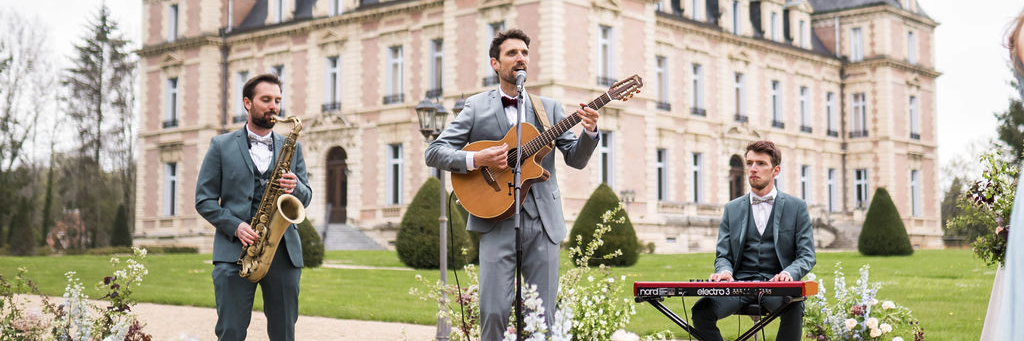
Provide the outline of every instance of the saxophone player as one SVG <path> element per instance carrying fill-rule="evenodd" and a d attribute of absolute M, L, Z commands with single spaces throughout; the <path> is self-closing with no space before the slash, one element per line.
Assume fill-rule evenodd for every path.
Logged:
<path fill-rule="evenodd" d="M 248 80 L 243 88 L 243 104 L 248 113 L 246 126 L 234 132 L 213 137 L 198 176 L 195 198 L 195 208 L 215 229 L 212 275 L 218 316 L 215 332 L 219 340 L 244 340 L 251 317 L 254 297 L 257 285 L 261 288 L 264 301 L 264 312 L 268 320 L 267 331 L 270 340 L 294 340 L 294 326 L 298 316 L 299 281 L 303 264 L 300 238 L 294 225 L 288 227 L 275 254 L 268 273 L 255 284 L 239 275 L 240 265 L 236 264 L 242 248 L 256 242 L 257 234 L 250 225 L 251 218 L 257 211 L 273 171 L 277 156 L 285 139 L 282 135 L 273 132 L 274 118 L 279 114 L 282 96 L 280 79 L 271 74 L 263 74 Z M 300 146 L 296 143 L 291 171 L 280 176 L 278 183 L 283 193 L 294 195 L 307 207 L 311 199 L 311 190 L 308 183 L 306 169 Z"/>

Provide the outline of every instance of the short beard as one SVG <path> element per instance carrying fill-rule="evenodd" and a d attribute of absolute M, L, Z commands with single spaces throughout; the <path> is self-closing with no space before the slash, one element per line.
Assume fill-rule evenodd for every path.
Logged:
<path fill-rule="evenodd" d="M 758 184 L 753 181 L 748 181 L 751 187 L 751 188 L 755 189 L 759 191 L 764 189 L 765 188 L 770 184 L 773 179 L 770 179 L 760 184 Z"/>
<path fill-rule="evenodd" d="M 252 115 L 252 123 L 256 126 L 265 129 L 272 129 L 276 122 L 266 118 L 266 113 L 263 115 Z"/>

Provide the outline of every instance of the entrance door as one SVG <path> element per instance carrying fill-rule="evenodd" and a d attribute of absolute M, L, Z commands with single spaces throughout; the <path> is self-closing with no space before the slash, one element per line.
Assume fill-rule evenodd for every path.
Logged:
<path fill-rule="evenodd" d="M 744 167 L 742 159 L 737 155 L 733 155 L 730 159 L 729 163 L 730 167 L 729 175 L 730 199 L 734 199 L 744 195 Z"/>
<path fill-rule="evenodd" d="M 344 223 L 347 218 L 347 177 L 348 173 L 347 166 L 347 154 L 343 148 L 339 147 L 333 147 L 328 151 L 327 162 L 327 199 L 327 205 L 330 211 L 329 223 Z"/>

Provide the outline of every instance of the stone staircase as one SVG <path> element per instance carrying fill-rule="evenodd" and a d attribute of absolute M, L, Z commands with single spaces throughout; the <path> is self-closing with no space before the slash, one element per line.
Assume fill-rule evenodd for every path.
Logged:
<path fill-rule="evenodd" d="M 354 226 L 346 224 L 329 224 L 326 228 L 326 234 L 322 225 L 317 229 L 320 233 L 322 237 L 326 236 L 324 242 L 325 250 L 384 250 L 385 248 L 377 243 Z"/>

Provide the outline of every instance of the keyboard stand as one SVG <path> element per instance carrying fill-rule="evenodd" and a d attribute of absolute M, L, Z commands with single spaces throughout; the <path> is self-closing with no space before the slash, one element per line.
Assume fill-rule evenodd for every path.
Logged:
<path fill-rule="evenodd" d="M 769 313 L 766 317 L 757 322 L 735 340 L 737 341 L 745 341 L 749 339 L 793 306 L 793 304 L 804 301 L 806 297 L 800 297 L 786 296 L 784 299 L 784 304 L 778 309 Z M 638 303 L 645 301 L 649 303 L 688 333 L 700 341 L 707 341 L 708 339 L 701 334 L 693 327 L 668 308 L 661 303 L 664 298 L 657 298 L 643 299 L 637 298 Z"/>

